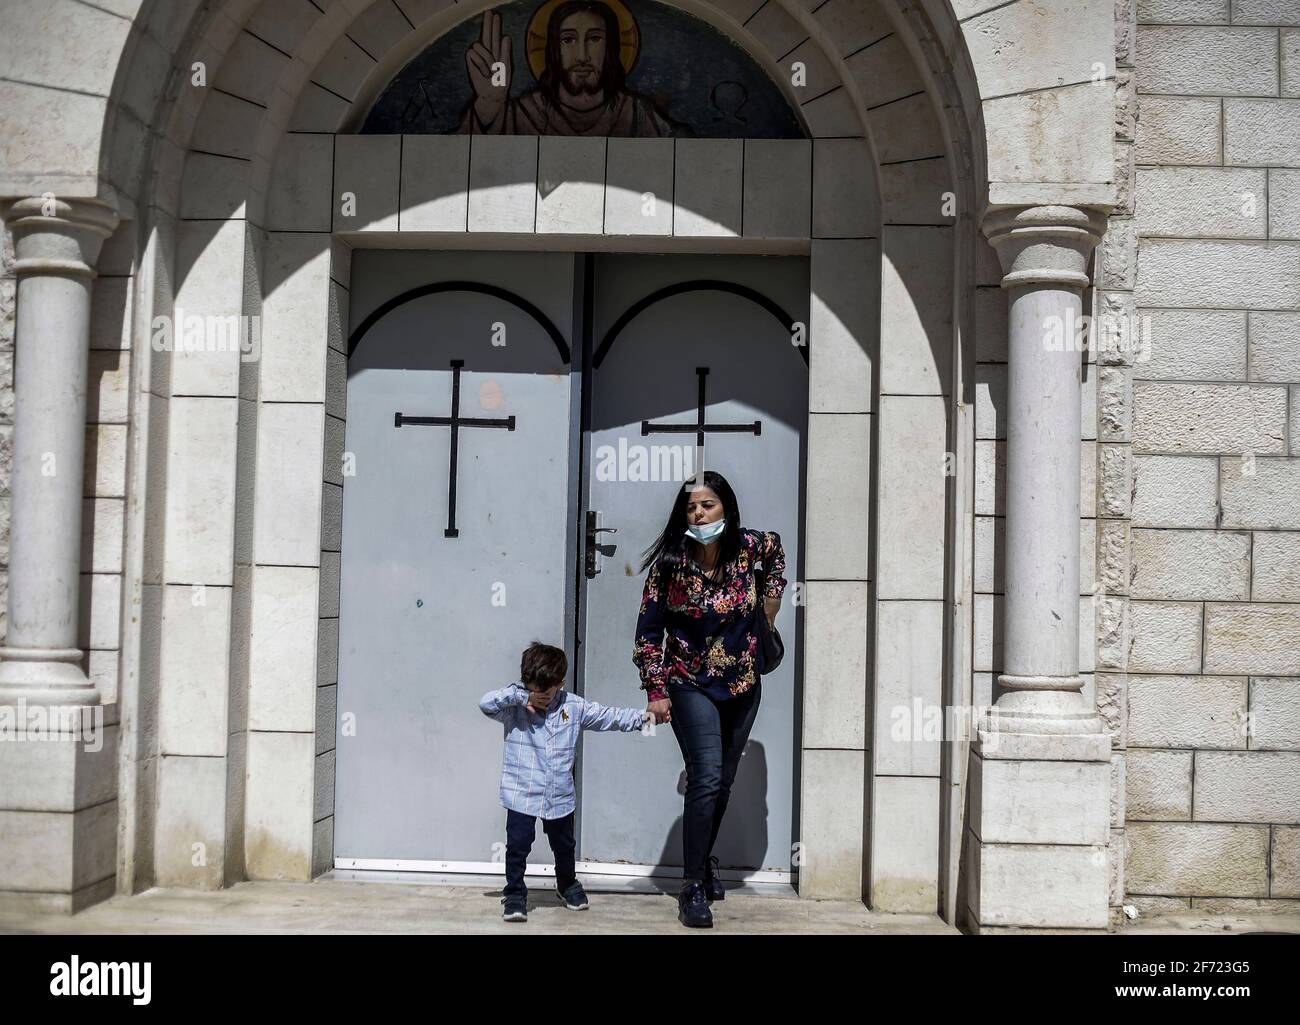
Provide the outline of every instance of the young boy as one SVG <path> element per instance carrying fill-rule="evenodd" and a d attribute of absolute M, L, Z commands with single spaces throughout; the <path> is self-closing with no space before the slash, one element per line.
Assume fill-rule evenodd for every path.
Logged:
<path fill-rule="evenodd" d="M 576 805 L 573 778 L 575 748 L 581 729 L 639 731 L 647 715 L 643 709 L 606 707 L 563 690 L 568 658 L 562 649 L 535 641 L 522 653 L 519 682 L 485 694 L 480 702 L 480 711 L 504 725 L 505 742 L 500 799 L 507 812 L 506 885 L 503 891 L 503 918 L 507 921 L 526 921 L 527 890 L 524 880 L 527 857 L 535 839 L 535 818 L 540 816 L 554 855 L 558 898 L 571 911 L 588 908 L 586 895 L 575 874 L 574 810 Z"/>

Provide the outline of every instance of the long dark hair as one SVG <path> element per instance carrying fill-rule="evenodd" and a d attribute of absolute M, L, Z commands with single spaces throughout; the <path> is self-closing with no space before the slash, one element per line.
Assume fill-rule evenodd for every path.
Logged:
<path fill-rule="evenodd" d="M 643 554 L 642 573 L 657 560 L 661 561 L 661 568 L 669 572 L 677 570 L 685 563 L 688 538 L 686 531 L 688 525 L 686 509 L 692 491 L 702 486 L 697 477 L 693 477 L 679 488 L 666 525 L 656 541 Z M 736 495 L 725 477 L 715 471 L 704 470 L 702 484 L 716 494 L 723 507 L 726 525 L 720 539 L 719 567 L 727 565 L 736 557 L 742 545 L 740 512 Z"/>
<path fill-rule="evenodd" d="M 606 33 L 604 60 L 600 73 L 606 104 L 612 104 L 624 88 L 626 76 L 621 59 L 621 36 L 618 18 L 612 7 L 598 0 L 567 0 L 553 11 L 548 24 L 545 66 L 539 80 L 539 89 L 551 104 L 559 103 L 559 91 L 563 78 L 560 33 L 564 19 L 575 13 L 590 12 L 602 18 Z"/>

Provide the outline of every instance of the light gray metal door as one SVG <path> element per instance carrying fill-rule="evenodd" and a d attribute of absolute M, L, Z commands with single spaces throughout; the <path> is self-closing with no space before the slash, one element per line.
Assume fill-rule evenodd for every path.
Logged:
<path fill-rule="evenodd" d="M 736 491 L 744 526 L 781 534 L 790 585 L 777 620 L 788 652 L 778 671 L 763 679 L 762 704 L 735 782 L 727 816 L 714 853 L 724 869 L 790 872 L 796 814 L 800 644 L 793 585 L 801 576 L 802 495 L 807 411 L 807 348 L 793 346 L 790 321 L 808 324 L 808 268 L 802 257 L 596 256 L 594 274 L 592 402 L 587 458 L 587 509 L 597 511 L 599 525 L 618 531 L 596 535 L 603 550 L 597 575 L 586 579 L 583 607 L 583 684 L 585 696 L 612 705 L 644 705 L 631 655 L 644 578 L 639 568 L 641 553 L 662 531 L 681 480 L 645 479 L 672 473 L 673 455 L 683 454 L 689 472 L 697 433 L 663 433 L 662 424 L 705 423 L 704 464 L 725 476 Z M 580 859 L 680 867 L 682 806 L 685 782 L 682 758 L 670 726 L 662 725 L 648 738 L 591 733 L 582 742 Z M 716 425 L 741 426 L 740 430 L 716 431 Z"/>
<path fill-rule="evenodd" d="M 501 729 L 478 711 L 480 695 L 518 679 L 520 653 L 534 638 L 566 648 L 573 659 L 576 547 L 576 479 L 579 390 L 571 377 L 573 256 L 560 254 L 422 254 L 358 251 L 353 257 L 350 321 L 357 345 L 349 360 L 342 520 L 335 863 L 382 862 L 418 869 L 489 864 L 504 835 L 504 814 L 498 799 L 502 754 Z"/>

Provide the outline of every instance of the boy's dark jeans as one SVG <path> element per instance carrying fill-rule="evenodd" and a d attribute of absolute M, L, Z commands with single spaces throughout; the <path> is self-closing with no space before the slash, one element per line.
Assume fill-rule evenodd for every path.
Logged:
<path fill-rule="evenodd" d="M 535 839 L 536 831 L 536 817 L 507 809 L 506 884 L 503 891 L 504 896 L 527 896 L 527 888 L 524 881 L 527 859 Z M 554 855 L 557 889 L 562 893 L 576 881 L 575 860 L 574 812 L 561 818 L 552 820 L 542 819 L 543 831 L 548 838 Z"/>
<path fill-rule="evenodd" d="M 761 697 L 759 680 L 749 691 L 719 703 L 692 685 L 670 680 L 668 690 L 671 703 L 671 725 L 683 755 L 687 776 L 683 821 L 683 879 L 700 881 L 704 880 L 706 862 L 716 841 L 740 759 L 757 715 Z"/>

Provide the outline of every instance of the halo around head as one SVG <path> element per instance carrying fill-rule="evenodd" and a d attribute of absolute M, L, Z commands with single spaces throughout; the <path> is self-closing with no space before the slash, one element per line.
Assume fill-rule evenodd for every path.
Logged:
<path fill-rule="evenodd" d="M 567 0 L 545 0 L 535 11 L 529 22 L 526 34 L 526 56 L 534 78 L 539 80 L 545 68 L 546 58 L 546 46 L 550 19 L 556 8 Z M 640 44 L 638 26 L 632 14 L 620 0 L 593 0 L 613 9 L 619 25 L 620 61 L 626 73 L 630 73 L 638 57 Z"/>

